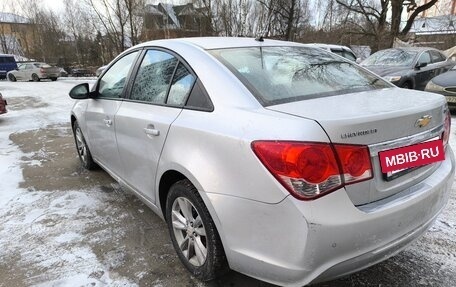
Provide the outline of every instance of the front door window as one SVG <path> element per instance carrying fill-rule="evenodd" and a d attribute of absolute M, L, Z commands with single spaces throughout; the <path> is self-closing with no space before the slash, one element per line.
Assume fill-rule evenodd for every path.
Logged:
<path fill-rule="evenodd" d="M 108 70 L 99 81 L 98 92 L 98 98 L 121 98 L 123 94 L 123 90 L 125 86 L 129 72 L 137 56 L 138 50 L 127 55 L 120 59 L 112 66 Z"/>

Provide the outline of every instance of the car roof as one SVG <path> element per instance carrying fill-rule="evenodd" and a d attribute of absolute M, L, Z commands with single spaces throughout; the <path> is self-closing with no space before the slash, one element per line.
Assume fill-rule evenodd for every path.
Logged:
<path fill-rule="evenodd" d="M 264 46 L 311 46 L 293 42 L 281 41 L 277 40 L 265 39 L 263 41 L 259 41 L 254 38 L 234 37 L 195 37 L 193 38 L 182 38 L 163 40 L 158 40 L 146 42 L 139 45 L 140 46 L 149 46 L 160 45 L 173 42 L 178 42 L 190 45 L 199 47 L 206 50 L 216 49 L 229 48 Z"/>

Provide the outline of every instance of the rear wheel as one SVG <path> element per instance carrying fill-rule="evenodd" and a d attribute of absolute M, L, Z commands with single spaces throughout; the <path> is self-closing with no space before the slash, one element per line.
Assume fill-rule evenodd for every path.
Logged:
<path fill-rule="evenodd" d="M 13 82 L 17 81 L 16 77 L 12 74 L 9 74 L 8 76 L 8 80 Z"/>
<path fill-rule="evenodd" d="M 57 79 L 57 77 L 52 77 L 51 79 L 52 81 L 56 81 Z"/>
<path fill-rule="evenodd" d="M 32 79 L 35 83 L 36 82 L 40 81 L 40 79 L 38 75 L 36 74 L 32 74 Z"/>
<path fill-rule="evenodd" d="M 187 269 L 197 278 L 204 281 L 208 281 L 215 278 L 229 270 L 222 244 L 214 223 L 203 201 L 199 195 L 196 189 L 189 180 L 185 179 L 178 182 L 171 186 L 167 199 L 165 215 L 172 242 L 180 260 Z"/>
<path fill-rule="evenodd" d="M 92 170 L 96 168 L 96 164 L 93 160 L 91 153 L 83 135 L 82 131 L 77 122 L 76 120 L 73 125 L 73 132 L 78 155 L 84 168 L 89 169 L 87 170 Z"/>

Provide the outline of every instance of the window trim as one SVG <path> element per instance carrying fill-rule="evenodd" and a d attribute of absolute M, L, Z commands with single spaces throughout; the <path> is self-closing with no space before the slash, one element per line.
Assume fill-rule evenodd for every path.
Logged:
<path fill-rule="evenodd" d="M 206 96 L 209 100 L 211 104 L 211 109 L 191 107 L 187 107 L 187 103 L 195 85 L 199 81 L 199 77 L 189 64 L 187 63 L 181 55 L 174 51 L 164 47 L 156 46 L 146 46 L 142 48 L 142 52 L 138 58 L 136 63 L 132 71 L 129 79 L 128 88 L 125 92 L 125 96 L 123 99 L 124 101 L 129 102 L 145 104 L 165 107 L 185 109 L 198 111 L 209 112 L 214 111 L 214 107 L 213 103 L 206 90 L 203 84 L 200 85 Z M 154 103 L 150 102 L 131 99 L 131 94 L 135 79 L 136 79 L 139 69 L 146 54 L 149 50 L 153 50 L 160 51 L 167 53 L 173 56 L 177 59 L 177 63 L 174 69 L 172 77 L 167 90 L 165 101 L 164 103 Z M 183 105 L 176 105 L 168 104 L 167 101 L 169 96 L 169 92 L 178 66 L 181 62 L 185 67 L 195 79 L 190 91 L 187 95 Z"/>

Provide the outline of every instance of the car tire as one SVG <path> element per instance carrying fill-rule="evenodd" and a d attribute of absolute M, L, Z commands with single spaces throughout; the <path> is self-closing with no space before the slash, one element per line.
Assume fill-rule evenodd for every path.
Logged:
<path fill-rule="evenodd" d="M 38 75 L 36 74 L 32 74 L 32 81 L 36 82 L 40 81 L 40 79 Z"/>
<path fill-rule="evenodd" d="M 404 82 L 401 86 L 401 88 L 408 89 L 413 89 L 412 84 L 409 82 Z"/>
<path fill-rule="evenodd" d="M 52 81 L 57 81 L 57 78 L 56 77 L 52 77 L 51 80 Z"/>
<path fill-rule="evenodd" d="M 8 80 L 12 82 L 16 82 L 17 81 L 16 77 L 12 74 L 9 74 L 8 76 Z"/>
<path fill-rule="evenodd" d="M 75 121 L 73 125 L 73 133 L 77 150 L 78 155 L 81 162 L 84 168 L 88 169 L 86 170 L 91 170 L 96 169 L 97 165 L 96 164 L 93 160 L 91 153 L 83 135 L 82 131 L 77 121 Z"/>
<path fill-rule="evenodd" d="M 180 260 L 193 276 L 203 281 L 208 281 L 216 278 L 224 274 L 229 270 L 227 261 L 221 241 L 215 225 L 203 201 L 199 195 L 197 190 L 188 179 L 184 179 L 172 185 L 167 196 L 165 215 L 171 239 L 174 247 Z"/>

